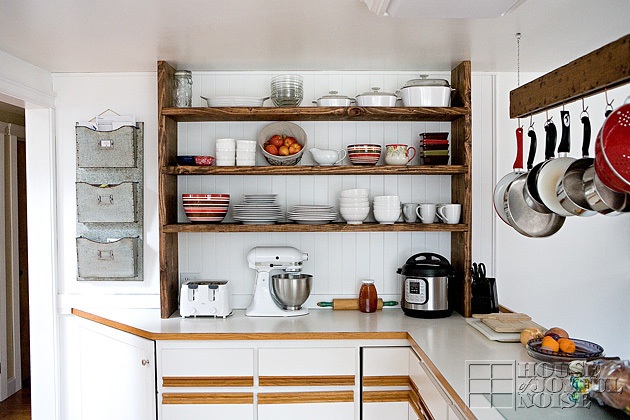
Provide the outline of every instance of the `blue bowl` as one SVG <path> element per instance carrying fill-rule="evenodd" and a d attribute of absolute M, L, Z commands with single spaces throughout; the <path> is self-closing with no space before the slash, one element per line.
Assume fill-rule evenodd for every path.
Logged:
<path fill-rule="evenodd" d="M 177 161 L 178 165 L 185 166 L 196 166 L 195 160 L 195 156 L 177 156 Z"/>

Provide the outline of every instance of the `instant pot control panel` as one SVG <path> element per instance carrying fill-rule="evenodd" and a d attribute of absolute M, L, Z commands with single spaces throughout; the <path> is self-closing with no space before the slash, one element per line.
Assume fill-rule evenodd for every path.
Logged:
<path fill-rule="evenodd" d="M 427 294 L 428 284 L 427 280 L 424 278 L 406 278 L 405 281 L 405 298 L 406 302 L 421 305 L 426 303 L 428 298 Z"/>

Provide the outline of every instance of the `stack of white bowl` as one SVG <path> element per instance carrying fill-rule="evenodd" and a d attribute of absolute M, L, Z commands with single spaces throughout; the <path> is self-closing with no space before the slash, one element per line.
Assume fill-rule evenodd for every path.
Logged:
<path fill-rule="evenodd" d="M 215 154 L 216 154 L 215 158 L 216 166 L 235 166 L 236 160 L 236 143 L 235 139 L 229 138 L 216 139 Z"/>
<path fill-rule="evenodd" d="M 401 204 L 399 196 L 394 195 L 392 196 L 375 196 L 373 202 L 373 211 L 376 221 L 382 224 L 392 224 L 400 218 L 401 212 Z"/>
<path fill-rule="evenodd" d="M 252 140 L 236 140 L 236 166 L 255 166 L 255 159 L 257 142 Z"/>
<path fill-rule="evenodd" d="M 348 224 L 362 224 L 367 217 L 370 209 L 369 202 L 369 189 L 350 189 L 341 191 L 339 200 L 340 206 L 340 213 L 344 220 L 346 220 Z"/>

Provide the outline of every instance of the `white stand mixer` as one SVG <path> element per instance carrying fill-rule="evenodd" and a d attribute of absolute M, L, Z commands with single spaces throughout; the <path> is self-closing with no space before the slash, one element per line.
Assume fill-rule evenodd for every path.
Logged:
<path fill-rule="evenodd" d="M 302 269 L 302 262 L 308 260 L 308 253 L 303 253 L 294 247 L 255 247 L 248 252 L 247 259 L 249 267 L 256 270 L 256 276 L 253 299 L 246 311 L 246 316 L 267 317 L 286 317 L 299 316 L 308 314 L 308 310 L 304 308 L 293 310 L 282 309 L 273 299 L 270 281 L 270 272 L 273 270 L 280 270 L 291 273 L 300 273 Z"/>

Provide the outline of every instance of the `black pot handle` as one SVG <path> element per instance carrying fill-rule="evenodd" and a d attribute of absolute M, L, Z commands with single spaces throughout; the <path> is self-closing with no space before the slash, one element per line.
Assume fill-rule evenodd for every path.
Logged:
<path fill-rule="evenodd" d="M 412 264 L 418 262 L 418 259 L 422 259 L 427 262 L 430 262 L 434 260 L 439 260 L 439 261 L 450 265 L 450 262 L 444 257 L 438 254 L 432 253 L 419 253 L 410 257 L 406 262 L 406 264 Z"/>
<path fill-rule="evenodd" d="M 545 159 L 547 160 L 553 158 L 555 155 L 555 149 L 557 138 L 557 130 L 554 123 L 550 121 L 549 123 L 545 125 L 546 138 L 545 153 Z"/>
<path fill-rule="evenodd" d="M 570 116 L 569 111 L 561 111 L 562 126 L 562 130 L 561 139 L 558 149 L 558 153 L 570 153 Z"/>
<path fill-rule="evenodd" d="M 533 163 L 537 149 L 537 139 L 536 134 L 533 128 L 528 129 L 528 135 L 530 139 L 530 146 L 528 155 L 527 166 L 528 171 L 532 169 L 533 165 Z"/>
<path fill-rule="evenodd" d="M 583 126 L 583 136 L 582 153 L 582 157 L 589 157 L 589 151 L 591 136 L 591 127 L 590 120 L 588 115 L 584 115 L 581 119 Z"/>

